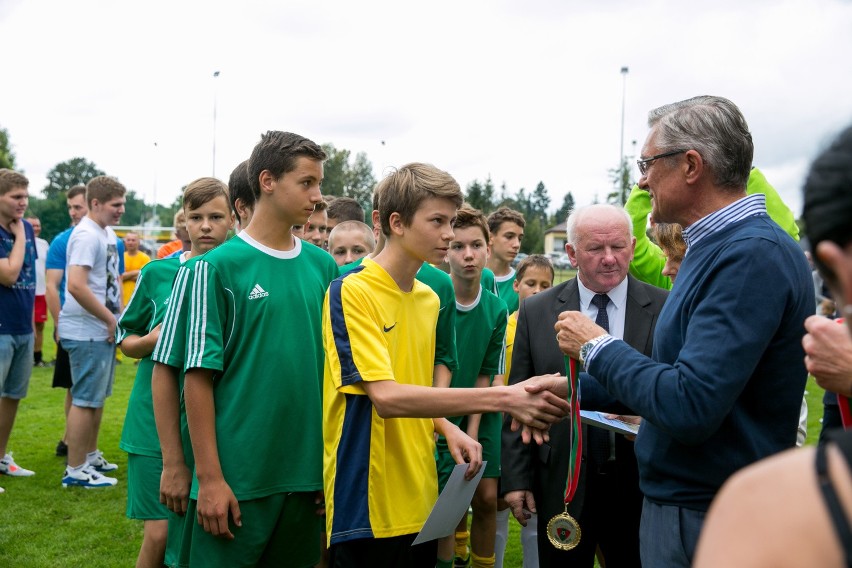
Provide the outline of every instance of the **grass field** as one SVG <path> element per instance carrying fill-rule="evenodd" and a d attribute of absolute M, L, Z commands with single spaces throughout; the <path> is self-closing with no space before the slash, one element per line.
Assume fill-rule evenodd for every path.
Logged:
<path fill-rule="evenodd" d="M 54 456 L 54 449 L 64 429 L 63 404 L 65 390 L 51 388 L 52 368 L 34 369 L 28 398 L 22 401 L 9 446 L 19 464 L 38 472 L 32 478 L 12 478 L 0 475 L 0 484 L 7 492 L 0 495 L 0 566 L 18 566 L 30 568 L 124 567 L 133 565 L 141 542 L 141 523 L 125 518 L 126 482 L 126 455 L 118 446 L 125 411 L 136 369 L 131 360 L 126 360 L 117 369 L 114 391 L 105 408 L 99 445 L 109 460 L 119 465 L 117 487 L 97 490 L 63 489 L 60 484 L 65 460 Z M 814 443 L 818 435 L 822 413 L 822 392 L 811 380 L 807 386 L 809 411 L 808 443 Z M 509 541 L 504 565 L 509 568 L 522 566 L 522 557 L 517 523 L 511 519 Z M 48 340 L 45 345 L 46 359 L 53 359 L 53 343 Z"/>

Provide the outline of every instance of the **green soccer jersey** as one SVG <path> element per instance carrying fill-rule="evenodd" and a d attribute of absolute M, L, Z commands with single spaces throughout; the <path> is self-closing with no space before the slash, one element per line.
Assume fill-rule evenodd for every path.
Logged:
<path fill-rule="evenodd" d="M 453 371 L 457 368 L 456 330 L 456 313 L 453 307 L 455 303 L 455 295 L 451 277 L 441 270 L 425 262 L 416 275 L 416 279 L 427 285 L 439 296 L 440 306 L 436 331 L 436 341 L 435 364 L 443 364 Z M 338 268 L 341 276 L 353 270 L 362 264 L 362 258 Z"/>
<path fill-rule="evenodd" d="M 513 286 L 516 273 L 515 269 L 510 269 L 509 274 L 502 276 L 494 276 L 497 296 L 504 301 L 510 313 L 517 311 L 519 306 L 519 300 L 518 295 Z"/>
<path fill-rule="evenodd" d="M 158 340 L 151 358 L 155 362 L 165 364 L 178 369 L 178 391 L 180 395 L 180 424 L 182 448 L 186 465 L 191 471 L 194 466 L 194 457 L 192 451 L 183 396 L 184 368 L 188 314 L 193 271 L 195 264 L 202 256 L 195 256 L 186 260 L 180 267 L 173 281 L 167 309 Z"/>
<path fill-rule="evenodd" d="M 503 374 L 505 370 L 505 335 L 508 318 L 507 308 L 504 302 L 491 293 L 480 288 L 479 296 L 473 304 L 466 306 L 456 303 L 456 328 L 458 363 L 458 369 L 453 373 L 451 388 L 473 388 L 478 375 L 494 375 Z"/>
<path fill-rule="evenodd" d="M 322 489 L 322 420 L 321 393 L 324 363 L 321 325 L 323 299 L 329 283 L 336 277 L 339 269 L 329 254 L 296 238 L 292 251 L 275 251 L 253 240 L 245 231 L 203 256 L 195 265 L 190 303 L 185 370 L 201 368 L 213 371 L 216 437 L 223 476 L 239 500 L 255 499 L 282 492 L 312 491 Z M 197 499 L 198 483 L 195 478 L 190 496 Z"/>
<path fill-rule="evenodd" d="M 140 272 L 133 294 L 117 324 L 116 340 L 118 344 L 130 335 L 144 336 L 163 321 L 168 305 L 173 280 L 180 266 L 180 258 L 169 258 L 151 262 L 145 265 Z M 155 425 L 151 385 L 153 363 L 149 355 L 139 361 L 136 376 L 129 400 L 120 442 L 120 448 L 129 453 L 158 457 L 162 455 Z"/>
<path fill-rule="evenodd" d="M 487 268 L 483 268 L 480 281 L 482 288 L 488 291 L 493 293 L 494 295 L 498 295 L 498 290 L 496 284 L 494 272 Z"/>
<path fill-rule="evenodd" d="M 451 388 L 473 388 L 477 379 L 481 375 L 491 376 L 505 373 L 505 335 L 508 319 L 508 313 L 505 303 L 490 292 L 480 287 L 480 292 L 475 302 L 467 306 L 456 303 L 456 327 L 458 362 L 458 369 L 453 372 Z M 499 477 L 500 417 L 499 413 L 484 413 L 481 419 L 479 433 L 479 440 L 483 445 L 483 455 L 489 462 L 486 477 Z M 467 429 L 467 415 L 447 418 L 466 432 Z M 437 447 L 439 454 L 448 452 L 446 441 L 441 435 Z"/>

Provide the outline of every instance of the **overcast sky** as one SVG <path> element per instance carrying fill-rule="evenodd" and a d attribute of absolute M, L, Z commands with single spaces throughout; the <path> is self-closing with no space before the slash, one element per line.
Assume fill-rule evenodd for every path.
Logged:
<path fill-rule="evenodd" d="M 0 97 L 0 126 L 8 129 L 19 169 L 24 169 L 36 194 L 46 183 L 45 174 L 57 163 L 80 155 L 146 198 L 170 204 L 184 184 L 213 172 L 213 107 L 217 107 L 215 175 L 227 181 L 231 169 L 247 157 L 262 132 L 271 129 L 295 131 L 316 141 L 367 154 L 379 178 L 383 169 L 412 161 L 428 161 L 452 173 L 462 185 L 491 176 L 497 186 L 505 182 L 511 193 L 544 181 L 555 209 L 570 190 L 579 205 L 603 198 L 613 188 L 607 172 L 619 162 L 624 77 L 619 70 L 626 65 L 625 154 L 638 153 L 647 134 L 646 113 L 653 107 L 701 94 L 723 95 L 740 105 L 755 140 L 755 161 L 798 216 L 801 202 L 799 194 L 808 163 L 833 134 L 852 121 L 852 2 L 838 0 L 689 2 L 685 1 L 429 1 L 188 1 L 0 0 L 0 37 L 5 45 Z"/>

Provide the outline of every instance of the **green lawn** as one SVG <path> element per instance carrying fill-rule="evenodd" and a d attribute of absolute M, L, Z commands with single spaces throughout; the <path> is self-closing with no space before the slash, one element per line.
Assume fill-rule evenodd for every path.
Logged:
<path fill-rule="evenodd" d="M 9 447 L 20 464 L 37 472 L 33 478 L 12 478 L 0 475 L 0 484 L 7 492 L 0 495 L 0 510 L 4 514 L 0 526 L 0 566 L 24 566 L 28 568 L 81 567 L 123 567 L 133 565 L 141 542 L 141 523 L 125 518 L 126 482 L 126 454 L 117 447 L 136 367 L 126 359 L 117 369 L 114 391 L 105 408 L 99 445 L 110 461 L 119 464 L 118 487 L 96 490 L 75 488 L 63 489 L 60 484 L 65 462 L 53 454 L 64 427 L 63 409 L 64 390 L 51 388 L 52 369 L 34 369 L 28 398 L 22 401 Z M 819 432 L 822 409 L 822 392 L 811 380 L 808 384 L 809 424 L 808 443 L 814 443 Z M 510 536 L 504 565 L 508 568 L 522 566 L 522 554 L 517 521 L 510 519 Z M 46 359 L 53 359 L 53 344 L 48 340 L 45 345 Z"/>

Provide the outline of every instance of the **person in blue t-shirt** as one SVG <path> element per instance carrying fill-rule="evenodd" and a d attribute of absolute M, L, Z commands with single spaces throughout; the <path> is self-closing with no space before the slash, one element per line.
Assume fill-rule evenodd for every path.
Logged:
<path fill-rule="evenodd" d="M 66 389 L 64 408 L 66 419 L 71 405 L 70 389 L 72 382 L 70 364 L 67 352 L 62 346 L 57 333 L 60 310 L 65 300 L 65 276 L 67 248 L 69 239 L 74 228 L 88 212 L 85 185 L 76 185 L 69 189 L 66 195 L 66 202 L 69 215 L 71 219 L 71 226 L 56 236 L 51 243 L 48 252 L 46 262 L 46 299 L 50 315 L 54 322 L 54 338 L 57 348 L 52 384 L 53 388 L 62 388 Z M 67 456 L 66 431 L 56 445 L 56 455 L 60 457 Z"/>
<path fill-rule="evenodd" d="M 35 301 L 36 265 L 37 252 L 33 227 L 23 218 L 28 205 L 28 178 L 14 171 L 0 168 L 0 457 L 0 474 L 19 477 L 32 476 L 34 472 L 18 466 L 6 450 L 20 400 L 26 396 L 33 364 L 32 354 L 34 341 L 33 314 Z"/>

